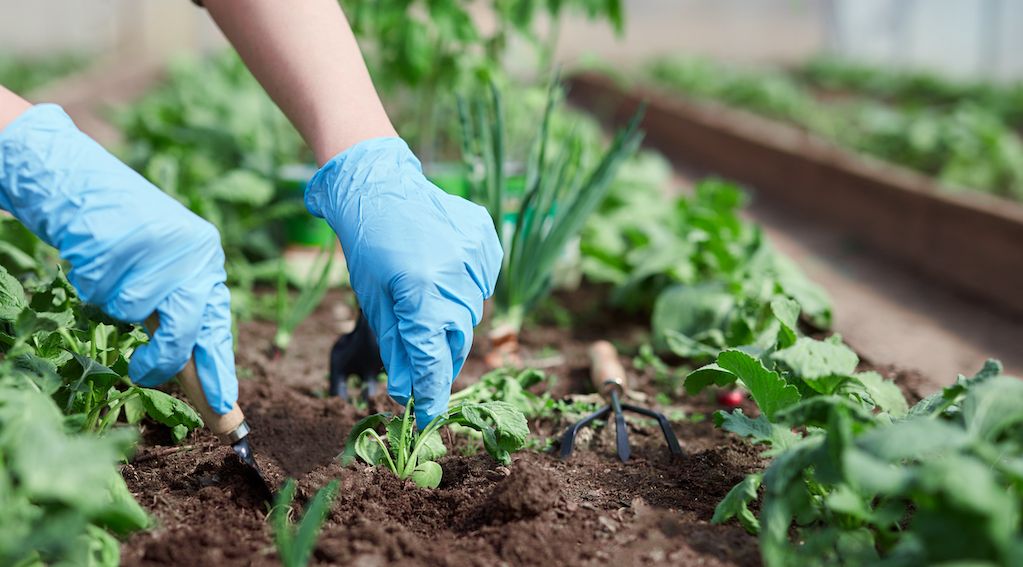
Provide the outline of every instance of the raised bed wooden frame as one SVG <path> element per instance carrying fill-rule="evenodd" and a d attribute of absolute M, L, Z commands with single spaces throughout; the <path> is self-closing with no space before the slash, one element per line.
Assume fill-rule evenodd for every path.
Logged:
<path fill-rule="evenodd" d="M 648 104 L 643 125 L 647 142 L 671 158 L 753 186 L 759 198 L 770 199 L 799 213 L 829 223 L 879 252 L 890 255 L 957 289 L 1023 315 L 1023 206 L 980 193 L 956 194 L 925 175 L 841 148 L 798 128 L 714 103 L 697 102 L 646 87 L 625 88 L 606 76 L 586 73 L 569 78 L 569 99 L 610 123 L 623 124 L 643 101 Z"/>

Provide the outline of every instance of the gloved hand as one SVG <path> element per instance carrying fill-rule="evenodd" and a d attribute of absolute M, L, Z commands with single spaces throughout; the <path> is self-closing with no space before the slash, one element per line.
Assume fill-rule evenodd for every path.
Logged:
<path fill-rule="evenodd" d="M 352 286 L 378 342 L 388 375 L 388 392 L 399 404 L 406 404 L 410 395 L 414 396 L 417 425 L 422 428 L 447 409 L 452 383 L 460 370 L 472 345 L 473 328 L 481 320 L 484 300 L 493 294 L 503 255 L 491 218 L 482 207 L 438 189 L 424 177 L 419 161 L 400 138 L 376 138 L 359 143 L 326 163 L 309 182 L 304 200 L 311 214 L 325 218 L 338 235 L 348 263 Z"/>
<path fill-rule="evenodd" d="M 6 209 L 43 240 L 55 247 L 71 266 L 68 278 L 83 300 L 96 305 L 113 318 L 128 322 L 141 322 L 156 310 L 161 321 L 149 344 L 137 348 L 129 364 L 130 378 L 139 385 L 153 387 L 170 379 L 183 368 L 193 351 L 200 380 L 211 408 L 222 415 L 233 409 L 237 396 L 228 290 L 225 284 L 224 256 L 217 230 L 115 158 L 78 129 L 58 105 L 37 105 L 21 114 L 0 133 L 0 208 Z"/>

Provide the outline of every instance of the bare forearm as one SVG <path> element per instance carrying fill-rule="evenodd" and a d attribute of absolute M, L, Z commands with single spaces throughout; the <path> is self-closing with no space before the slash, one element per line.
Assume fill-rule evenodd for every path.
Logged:
<path fill-rule="evenodd" d="M 11 122 L 21 114 L 30 108 L 31 104 L 27 101 L 11 91 L 0 85 L 0 130 L 2 130 Z"/>
<path fill-rule="evenodd" d="M 304 0 L 297 2 L 278 0 L 205 0 L 204 4 L 215 21 L 234 46 L 255 76 L 296 127 L 313 150 L 318 162 L 322 164 L 338 153 L 363 140 L 396 135 L 376 92 L 351 29 L 336 0 Z"/>

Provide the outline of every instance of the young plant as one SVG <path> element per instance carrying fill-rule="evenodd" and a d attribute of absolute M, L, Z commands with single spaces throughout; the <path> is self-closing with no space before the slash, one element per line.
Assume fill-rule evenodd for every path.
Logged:
<path fill-rule="evenodd" d="M 272 345 L 275 356 L 287 350 L 292 339 L 294 331 L 322 302 L 330 286 L 330 279 L 334 263 L 334 245 L 332 241 L 322 249 L 301 284 L 297 297 L 292 302 L 289 293 L 286 269 L 284 259 L 280 260 L 277 289 L 277 327 Z"/>
<path fill-rule="evenodd" d="M 559 98 L 559 90 L 556 83 L 550 87 L 546 106 L 526 167 L 525 188 L 520 196 L 507 190 L 504 167 L 507 158 L 502 98 L 495 84 L 491 82 L 472 99 L 458 101 L 463 134 L 463 157 L 468 170 L 470 185 L 470 197 L 487 208 L 497 228 L 505 253 L 500 277 L 494 295 L 494 327 L 514 345 L 528 310 L 548 293 L 555 264 L 563 254 L 570 241 L 577 237 L 586 221 L 602 201 L 620 165 L 635 152 L 642 138 L 638 128 L 642 112 L 636 114 L 625 129 L 619 132 L 608 149 L 594 167 L 587 167 L 583 159 L 583 141 L 575 136 L 555 140 L 550 127 L 552 114 Z"/>
<path fill-rule="evenodd" d="M 475 383 L 451 395 L 450 402 L 453 406 L 462 403 L 472 403 L 477 404 L 497 401 L 506 402 L 531 419 L 550 413 L 554 404 L 547 390 L 555 377 L 547 377 L 542 371 L 530 368 L 518 370 L 510 368 L 498 368 L 485 374 Z M 546 382 L 543 394 L 535 394 L 529 390 L 535 386 Z"/>
<path fill-rule="evenodd" d="M 400 479 L 409 479 L 422 488 L 435 488 L 441 483 L 442 469 L 436 461 L 447 452 L 439 433 L 440 429 L 447 425 L 459 425 L 481 432 L 485 449 L 494 459 L 503 464 L 510 464 L 510 454 L 522 448 L 529 433 L 527 422 L 523 414 L 508 403 L 497 401 L 478 403 L 465 403 L 449 408 L 447 412 L 436 418 L 420 431 L 416 429 L 412 399 L 410 399 L 402 416 L 395 416 L 388 412 L 371 415 L 359 421 L 350 432 L 341 457 L 342 464 L 348 465 L 357 457 L 374 466 L 385 466 Z M 376 429 L 384 426 L 385 432 L 382 436 Z"/>
<path fill-rule="evenodd" d="M 289 479 L 281 489 L 276 502 L 270 514 L 270 522 L 274 532 L 274 540 L 281 563 L 286 567 L 305 567 L 308 563 L 316 544 L 318 536 L 332 504 L 337 495 L 340 484 L 339 480 L 332 481 L 326 486 L 318 491 L 308 505 L 302 518 L 296 523 L 293 519 L 294 510 L 293 503 L 297 485 L 293 479 Z"/>

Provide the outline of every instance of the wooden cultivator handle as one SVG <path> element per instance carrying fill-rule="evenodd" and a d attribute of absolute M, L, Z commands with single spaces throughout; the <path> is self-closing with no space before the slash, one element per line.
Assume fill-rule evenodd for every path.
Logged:
<path fill-rule="evenodd" d="M 589 349 L 589 354 L 591 362 L 591 376 L 593 385 L 596 391 L 606 396 L 616 388 L 621 395 L 627 387 L 625 370 L 619 362 L 617 350 L 610 342 L 602 340 L 593 343 Z"/>
<path fill-rule="evenodd" d="M 209 405 L 197 374 L 194 357 L 190 357 L 185 366 L 178 375 L 180 385 L 190 403 L 198 412 L 209 429 L 217 436 L 223 440 L 232 443 L 244 437 L 248 432 L 248 427 L 245 421 L 245 417 L 237 402 L 229 413 L 222 415 L 216 413 Z M 152 335 L 159 326 L 159 315 L 155 313 L 145 321 L 145 326 Z"/>

